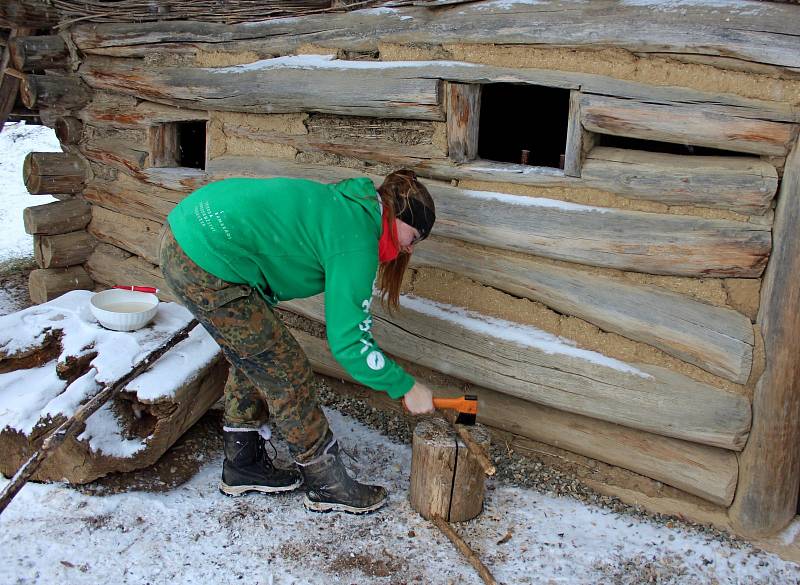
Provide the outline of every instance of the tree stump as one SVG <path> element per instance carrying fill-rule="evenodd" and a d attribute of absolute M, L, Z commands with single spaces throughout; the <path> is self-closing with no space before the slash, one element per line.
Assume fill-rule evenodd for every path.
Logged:
<path fill-rule="evenodd" d="M 413 434 L 410 494 L 411 507 L 427 519 L 439 517 L 449 522 L 462 522 L 476 517 L 482 510 L 484 498 L 484 473 L 477 459 L 467 448 L 447 422 L 441 419 L 435 418 L 419 422 Z M 481 425 L 468 427 L 472 440 L 488 450 L 490 443 L 489 431 Z"/>

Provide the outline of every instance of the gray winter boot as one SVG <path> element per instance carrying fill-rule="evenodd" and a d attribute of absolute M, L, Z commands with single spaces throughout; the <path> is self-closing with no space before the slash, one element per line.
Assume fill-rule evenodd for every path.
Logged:
<path fill-rule="evenodd" d="M 303 476 L 306 488 L 306 496 L 303 504 L 307 509 L 318 512 L 341 511 L 356 514 L 363 514 L 377 510 L 385 504 L 388 498 L 387 490 L 380 486 L 360 483 L 349 476 L 340 458 L 338 442 L 329 430 L 322 445 L 307 462 L 297 464 Z"/>
<path fill-rule="evenodd" d="M 226 495 L 237 496 L 253 491 L 267 493 L 283 492 L 295 489 L 302 484 L 302 478 L 296 471 L 276 468 L 266 451 L 265 440 L 256 429 L 223 429 L 225 459 L 223 465 L 222 479 L 219 485 L 220 491 Z"/>

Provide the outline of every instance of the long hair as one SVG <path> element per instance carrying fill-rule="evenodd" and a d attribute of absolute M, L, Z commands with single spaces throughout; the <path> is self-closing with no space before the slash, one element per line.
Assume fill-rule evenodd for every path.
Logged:
<path fill-rule="evenodd" d="M 435 208 L 433 200 L 425 186 L 419 182 L 415 173 L 407 169 L 402 169 L 389 174 L 378 189 L 383 206 L 383 213 L 388 222 L 388 226 L 393 226 L 395 220 L 409 205 L 409 198 L 415 199 L 435 213 Z M 400 290 L 404 274 L 410 260 L 410 254 L 401 251 L 397 257 L 392 261 L 380 264 L 378 274 L 378 286 L 382 303 L 388 306 L 390 311 L 398 307 Z M 395 246 L 399 245 L 395 230 L 389 230 Z"/>

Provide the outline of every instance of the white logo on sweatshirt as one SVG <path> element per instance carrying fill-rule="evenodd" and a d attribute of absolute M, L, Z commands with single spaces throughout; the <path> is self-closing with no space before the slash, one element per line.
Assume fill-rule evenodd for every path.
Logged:
<path fill-rule="evenodd" d="M 383 368 L 385 364 L 385 359 L 382 353 L 376 350 L 372 350 L 367 356 L 367 365 L 373 370 L 379 370 Z"/>

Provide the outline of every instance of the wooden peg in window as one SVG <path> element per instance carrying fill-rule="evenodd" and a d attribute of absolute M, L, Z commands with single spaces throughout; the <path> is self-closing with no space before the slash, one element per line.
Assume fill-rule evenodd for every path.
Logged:
<path fill-rule="evenodd" d="M 523 149 L 521 152 L 520 164 L 526 165 L 528 164 L 529 156 L 530 151 L 528 150 Z"/>

